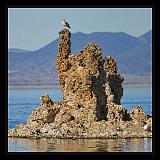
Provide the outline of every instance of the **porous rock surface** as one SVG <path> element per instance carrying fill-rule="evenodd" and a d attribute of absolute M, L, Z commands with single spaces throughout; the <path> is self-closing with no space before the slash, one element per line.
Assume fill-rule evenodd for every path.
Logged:
<path fill-rule="evenodd" d="M 153 125 L 151 117 L 145 114 L 142 107 L 138 106 L 132 110 L 128 110 L 122 107 L 120 101 L 123 94 L 123 88 L 122 83 L 124 79 L 120 74 L 117 74 L 117 64 L 116 60 L 109 56 L 103 58 L 101 49 L 94 43 L 88 43 L 79 54 L 71 54 L 71 42 L 70 40 L 71 34 L 68 29 L 64 29 L 59 32 L 59 42 L 56 62 L 56 66 L 59 73 L 59 78 L 61 90 L 62 90 L 63 98 L 61 102 L 51 100 L 48 94 L 40 97 L 40 106 L 32 111 L 28 119 L 26 124 L 20 124 L 8 131 L 8 136 L 13 137 L 42 137 L 65 138 L 116 138 L 145 137 L 152 137 L 152 132 L 144 130 L 143 128 L 145 124 Z"/>

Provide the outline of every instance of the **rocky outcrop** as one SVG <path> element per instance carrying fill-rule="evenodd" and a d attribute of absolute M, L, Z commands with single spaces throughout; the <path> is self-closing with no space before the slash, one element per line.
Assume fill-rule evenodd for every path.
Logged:
<path fill-rule="evenodd" d="M 152 131 L 147 129 L 149 128 L 148 125 L 146 130 L 144 124 L 149 124 L 150 128 L 152 123 L 150 118 L 143 121 L 139 121 L 139 117 L 135 113 L 135 118 L 132 114 L 132 118 L 136 119 L 138 117 L 137 121 L 134 121 L 131 119 L 124 120 L 122 114 L 124 109 L 118 105 L 112 104 L 109 109 L 108 116 L 109 120 L 93 121 L 89 121 L 85 115 L 89 115 L 81 111 L 77 112 L 80 116 L 83 120 L 76 118 L 72 115 L 75 115 L 75 110 L 70 108 L 66 106 L 60 106 L 63 105 L 59 102 L 55 102 L 51 101 L 48 95 L 45 95 L 40 97 L 40 106 L 32 111 L 32 112 L 28 119 L 26 124 L 18 124 L 15 128 L 8 130 L 8 137 L 17 137 L 30 138 L 28 137 L 39 138 L 43 137 L 50 138 L 73 138 L 71 139 L 80 138 L 133 138 L 152 137 Z M 134 111 L 132 110 L 127 112 L 130 115 Z M 146 115 L 141 111 L 139 116 Z M 51 106 L 47 104 L 50 102 Z M 84 116 L 83 119 L 82 115 Z M 86 111 L 88 110 L 83 110 Z"/>
<path fill-rule="evenodd" d="M 107 120 L 108 104 L 114 103 L 120 105 L 120 100 L 123 94 L 123 86 L 122 88 L 123 77 L 117 74 L 117 64 L 115 60 L 110 56 L 103 58 L 101 50 L 96 43 L 88 43 L 80 53 L 73 55 L 70 54 L 70 34 L 68 30 L 64 28 L 59 34 L 60 40 L 58 48 L 59 48 L 56 63 L 59 74 L 60 83 L 63 94 L 63 106 L 67 106 L 69 109 L 67 113 L 70 112 L 74 113 L 75 120 L 81 119 L 81 121 L 85 120 L 86 121 Z M 83 114 L 80 114 L 82 110 Z M 79 112 L 78 116 L 76 112 Z M 86 113 L 85 118 L 83 117 Z"/>
<path fill-rule="evenodd" d="M 124 77 L 118 74 L 117 73 L 117 64 L 116 60 L 111 57 L 112 56 L 109 56 L 105 57 L 104 69 L 106 73 L 106 77 L 105 90 L 107 97 L 107 103 L 110 104 L 110 103 L 121 104 L 120 102 L 121 98 L 123 95 L 123 89 L 122 82 L 124 81 Z"/>
<path fill-rule="evenodd" d="M 152 137 L 151 133 L 143 129 L 143 126 L 149 121 L 149 117 L 142 111 L 142 107 L 139 106 L 132 110 L 131 111 L 126 109 L 121 106 L 121 98 L 123 95 L 123 88 L 122 83 L 124 79 L 117 71 L 117 61 L 110 56 L 103 58 L 101 49 L 94 43 L 88 43 L 79 54 L 71 54 L 71 44 L 70 39 L 71 35 L 68 29 L 64 29 L 59 32 L 59 41 L 56 65 L 59 75 L 60 86 L 62 91 L 63 97 L 61 102 L 52 101 L 48 95 L 41 96 L 39 108 L 34 109 L 28 119 L 26 125 L 17 125 L 15 129 L 9 130 L 8 135 L 14 137 L 42 137 L 65 138 L 113 138 L 118 137 L 122 138 L 129 137 Z"/>
<path fill-rule="evenodd" d="M 68 71 L 70 68 L 70 64 L 68 58 L 71 52 L 70 48 L 71 46 L 71 44 L 70 39 L 71 35 L 69 31 L 70 30 L 65 29 L 59 32 L 59 39 L 60 39 L 58 48 L 58 52 L 56 62 L 56 66 L 59 72 L 60 85 L 63 92 L 65 84 L 65 80 L 68 76 L 66 71 Z"/>

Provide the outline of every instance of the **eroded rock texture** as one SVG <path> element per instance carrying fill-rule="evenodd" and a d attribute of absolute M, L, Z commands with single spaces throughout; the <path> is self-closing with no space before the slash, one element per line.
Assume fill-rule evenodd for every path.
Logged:
<path fill-rule="evenodd" d="M 117 74 L 117 64 L 115 60 L 110 56 L 103 58 L 101 50 L 96 43 L 89 43 L 84 47 L 82 52 L 78 54 L 72 55 L 70 49 L 70 36 L 69 30 L 65 29 L 58 33 L 60 38 L 58 49 L 57 59 L 56 63 L 59 74 L 60 83 L 63 94 L 63 106 L 69 107 L 69 113 L 72 109 L 76 112 L 72 111 L 72 115 L 74 116 L 77 121 L 79 121 L 78 119 L 87 121 L 106 120 L 108 112 L 109 104 L 116 103 L 114 104 L 120 105 L 120 100 L 123 94 L 123 86 L 122 88 L 123 77 Z"/>
<path fill-rule="evenodd" d="M 47 94 L 40 97 L 40 106 L 34 109 L 27 120 L 27 124 L 20 124 L 8 131 L 8 136 L 15 137 L 42 137 L 65 138 L 114 138 L 121 137 L 119 138 L 138 137 L 152 137 L 152 133 L 143 129 L 144 125 L 152 126 L 152 118 L 144 113 L 141 106 L 137 106 L 134 110 L 127 110 L 121 106 L 121 98 L 123 95 L 123 88 L 122 83 L 124 79 L 123 76 L 119 75 L 117 71 L 117 64 L 116 60 L 109 56 L 103 58 L 101 50 L 96 43 L 88 43 L 79 54 L 71 54 L 71 44 L 70 39 L 71 35 L 68 29 L 64 29 L 59 32 L 59 42 L 56 62 L 56 66 L 59 73 L 59 78 L 61 90 L 62 90 L 63 98 L 61 102 L 53 101 L 50 98 Z"/>
<path fill-rule="evenodd" d="M 107 103 L 110 104 L 110 103 L 121 104 L 120 102 L 121 98 L 123 95 L 123 88 L 122 83 L 124 80 L 123 76 L 122 76 L 118 74 L 117 73 L 117 64 L 116 60 L 111 57 L 112 56 L 108 56 L 106 57 L 105 58 L 104 69 L 106 72 L 106 77 L 105 90 L 107 97 Z"/>

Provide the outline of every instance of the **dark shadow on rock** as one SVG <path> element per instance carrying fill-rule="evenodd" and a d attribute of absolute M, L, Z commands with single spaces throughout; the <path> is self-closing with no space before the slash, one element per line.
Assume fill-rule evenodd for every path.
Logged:
<path fill-rule="evenodd" d="M 91 87 L 93 91 L 96 96 L 97 100 L 96 105 L 96 116 L 98 121 L 103 120 L 107 120 L 107 117 L 106 119 L 108 111 L 106 107 L 107 101 L 107 97 L 105 93 L 105 89 L 104 87 L 105 81 L 103 77 L 102 79 L 102 76 L 105 77 L 106 73 L 104 69 L 101 69 L 100 72 L 99 76 L 96 78 L 94 75 L 92 78 L 92 85 Z"/>
<path fill-rule="evenodd" d="M 123 113 L 123 120 L 126 121 L 132 121 L 132 117 L 131 119 L 130 115 L 126 109 L 125 109 Z"/>
<path fill-rule="evenodd" d="M 54 110 L 53 109 L 49 109 L 47 118 L 45 122 L 46 123 L 53 123 L 55 119 L 56 114 Z"/>

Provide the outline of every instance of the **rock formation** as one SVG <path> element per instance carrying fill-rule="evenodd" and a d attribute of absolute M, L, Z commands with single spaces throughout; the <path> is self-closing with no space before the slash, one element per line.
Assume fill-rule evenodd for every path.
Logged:
<path fill-rule="evenodd" d="M 126 119 L 126 115 L 127 116 L 121 106 L 118 106 L 118 108 L 122 108 L 117 113 L 116 109 L 115 105 L 120 105 L 120 101 L 123 94 L 123 90 L 122 83 L 124 79 L 122 76 L 117 74 L 117 65 L 116 61 L 110 56 L 103 58 L 101 51 L 97 44 L 93 43 L 89 43 L 86 45 L 81 53 L 75 54 L 72 55 L 70 49 L 70 37 L 71 37 L 70 33 L 66 28 L 59 33 L 60 40 L 58 48 L 58 52 L 56 64 L 59 75 L 60 83 L 63 94 L 63 102 L 62 100 L 63 106 L 69 108 L 68 112 L 74 117 L 76 121 L 90 121 L 88 122 L 94 121 L 114 119 L 116 117 L 122 117 L 118 119 Z"/>
<path fill-rule="evenodd" d="M 29 118 L 26 125 L 17 125 L 15 129 L 9 130 L 9 136 L 18 137 L 31 137 L 35 136 L 61 138 L 100 138 L 129 137 L 150 137 L 151 133 L 144 131 L 143 127 L 147 122 L 149 118 L 142 110 L 143 109 L 139 106 L 130 111 L 121 106 L 121 98 L 123 95 L 123 88 L 122 83 L 124 79 L 117 71 L 117 64 L 116 60 L 109 56 L 103 58 L 101 50 L 96 43 L 88 43 L 79 54 L 71 54 L 71 43 L 70 39 L 71 35 L 68 29 L 64 29 L 59 32 L 59 41 L 56 65 L 59 75 L 60 86 L 62 91 L 63 97 L 62 102 L 55 102 L 50 99 L 49 95 L 45 95 L 40 98 L 40 108 L 34 109 Z M 132 131 L 136 128 L 136 131 Z"/>

